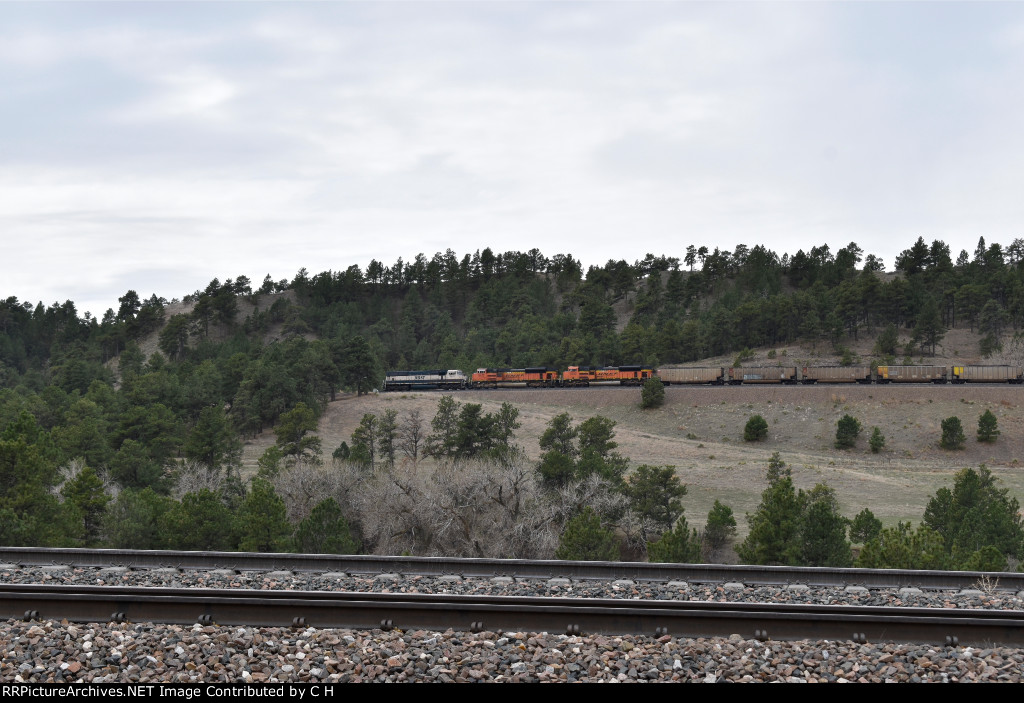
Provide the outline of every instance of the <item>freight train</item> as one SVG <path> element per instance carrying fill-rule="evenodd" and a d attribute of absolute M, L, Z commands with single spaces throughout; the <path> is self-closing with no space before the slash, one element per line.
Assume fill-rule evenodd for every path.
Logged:
<path fill-rule="evenodd" d="M 548 367 L 508 368 L 483 368 L 468 376 L 460 370 L 392 371 L 386 374 L 382 387 L 384 391 L 488 389 L 499 388 L 524 388 L 587 387 L 593 385 L 640 386 L 649 378 L 658 378 L 666 385 L 840 384 L 848 383 L 867 384 L 909 383 L 914 384 L 942 384 L 989 383 L 1024 384 L 1024 367 L 1008 365 L 998 366 L 962 365 L 944 366 L 922 365 L 838 366 L 683 367 L 655 369 L 649 365 L 635 365 L 608 367 L 571 366 L 563 372 Z"/>

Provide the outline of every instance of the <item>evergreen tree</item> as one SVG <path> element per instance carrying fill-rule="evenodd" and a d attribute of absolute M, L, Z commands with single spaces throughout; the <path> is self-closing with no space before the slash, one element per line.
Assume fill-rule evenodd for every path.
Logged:
<path fill-rule="evenodd" d="M 940 446 L 944 449 L 962 449 L 965 441 L 965 437 L 961 423 L 958 417 L 953 416 L 942 421 L 941 425 L 942 431 L 942 436 L 940 442 Z"/>
<path fill-rule="evenodd" d="M 107 506 L 111 499 L 104 491 L 103 483 L 92 467 L 84 467 L 76 476 L 65 483 L 61 489 L 61 495 L 70 506 L 80 515 L 84 547 L 94 547 L 99 543 L 100 524 Z"/>
<path fill-rule="evenodd" d="M 873 453 L 878 453 L 885 447 L 885 438 L 879 427 L 875 426 L 873 429 L 871 436 L 869 440 L 869 445 Z"/>
<path fill-rule="evenodd" d="M 938 306 L 934 298 L 929 297 L 922 308 L 915 326 L 915 334 L 920 336 L 921 340 L 930 347 L 930 355 L 934 356 L 937 343 L 945 336 L 945 327 L 942 321 Z"/>
<path fill-rule="evenodd" d="M 701 540 L 696 530 L 691 530 L 688 526 L 685 517 L 681 515 L 672 530 L 664 532 L 658 540 L 647 545 L 648 555 L 648 561 L 656 563 L 698 563 L 701 558 Z"/>
<path fill-rule="evenodd" d="M 818 483 L 809 493 L 800 492 L 801 514 L 799 535 L 800 555 L 800 564 L 806 566 L 839 567 L 849 567 L 852 563 L 851 546 L 846 537 L 847 520 L 840 515 L 834 489 Z"/>
<path fill-rule="evenodd" d="M 453 397 L 445 395 L 439 400 L 437 410 L 431 422 L 431 433 L 426 440 L 426 453 L 436 458 L 456 456 L 458 443 L 457 439 L 459 424 L 458 420 L 460 405 Z"/>
<path fill-rule="evenodd" d="M 544 486 L 554 490 L 565 486 L 575 478 L 575 465 L 569 457 L 559 452 L 551 450 L 542 455 L 537 471 Z"/>
<path fill-rule="evenodd" d="M 279 423 L 275 430 L 277 444 L 288 462 L 297 464 L 305 461 L 315 464 L 319 464 L 322 451 L 321 438 L 309 434 L 317 429 L 318 424 L 316 413 L 303 402 L 298 402 L 293 409 L 280 415 Z"/>
<path fill-rule="evenodd" d="M 860 421 L 846 413 L 837 423 L 835 447 L 841 449 L 852 448 L 855 444 L 861 429 Z"/>
<path fill-rule="evenodd" d="M 118 450 L 112 457 L 108 465 L 110 477 L 117 481 L 121 486 L 126 488 L 141 489 L 150 487 L 159 492 L 166 490 L 166 479 L 163 466 L 154 459 L 146 449 L 145 442 L 132 439 L 125 439 Z"/>
<path fill-rule="evenodd" d="M 342 384 L 346 387 L 356 390 L 358 396 L 368 392 L 376 386 L 379 379 L 375 359 L 365 338 L 358 335 L 351 339 L 342 351 L 340 364 Z"/>
<path fill-rule="evenodd" d="M 894 528 L 883 529 L 877 536 L 864 545 L 857 560 L 857 566 L 863 568 L 904 569 L 943 569 L 948 564 L 942 536 L 925 525 L 919 525 L 916 531 L 912 532 L 910 523 L 901 522 Z"/>
<path fill-rule="evenodd" d="M 898 331 L 896 325 L 889 323 L 876 340 L 875 349 L 876 353 L 883 356 L 895 356 L 898 351 Z"/>
<path fill-rule="evenodd" d="M 214 551 L 233 550 L 237 544 L 234 521 L 233 517 L 219 495 L 207 489 L 203 489 L 197 493 L 189 493 L 157 520 L 167 549 L 179 550 Z"/>
<path fill-rule="evenodd" d="M 137 376 L 142 374 L 145 357 L 135 341 L 130 341 L 126 346 L 119 359 L 119 369 L 122 381 L 126 381 L 132 377 Z"/>
<path fill-rule="evenodd" d="M 612 530 L 603 528 L 600 519 L 590 506 L 586 506 L 582 512 L 568 522 L 560 538 L 555 554 L 555 559 L 581 561 L 617 561 L 620 557 L 618 542 Z"/>
<path fill-rule="evenodd" d="M 293 530 L 287 520 L 285 503 L 276 493 L 272 485 L 267 481 L 257 478 L 252 482 L 252 489 L 242 505 L 238 516 L 241 550 L 255 552 L 274 552 L 291 551 L 290 538 Z"/>
<path fill-rule="evenodd" d="M 780 472 L 768 485 L 754 514 L 747 514 L 749 529 L 748 537 L 735 549 L 742 563 L 770 565 L 798 565 L 800 561 L 800 548 L 797 542 L 801 524 L 801 504 L 796 493 L 789 470 Z"/>
<path fill-rule="evenodd" d="M 378 454 L 381 462 L 390 468 L 394 467 L 396 458 L 398 425 L 397 420 L 397 410 L 387 408 L 378 420 L 376 433 L 377 437 Z"/>
<path fill-rule="evenodd" d="M 663 382 L 658 378 L 649 378 L 643 385 L 641 392 L 641 408 L 646 409 L 661 407 L 664 403 L 665 397 L 665 391 Z"/>
<path fill-rule="evenodd" d="M 342 441 L 338 448 L 332 453 L 332 459 L 339 461 L 348 461 L 351 455 L 351 449 L 345 441 Z"/>
<path fill-rule="evenodd" d="M 768 422 L 760 415 L 755 415 L 750 417 L 744 429 L 744 440 L 748 442 L 760 441 L 767 437 L 768 433 Z"/>
<path fill-rule="evenodd" d="M 148 487 L 140 491 L 124 490 L 112 501 L 102 519 L 102 532 L 106 546 L 118 549 L 137 549 L 150 550 L 164 548 L 165 542 L 159 526 L 160 518 L 175 504 L 172 499 L 162 496 Z"/>
<path fill-rule="evenodd" d="M 998 422 L 996 417 L 988 408 L 980 417 L 978 422 L 977 439 L 980 442 L 995 442 L 1000 432 L 998 429 Z"/>
<path fill-rule="evenodd" d="M 1010 496 L 1008 489 L 998 487 L 997 480 L 988 468 L 983 465 L 976 470 L 967 467 L 956 474 L 952 490 L 944 487 L 938 490 L 926 507 L 923 523 L 941 536 L 947 552 L 968 555 L 986 546 L 994 546 L 1004 555 L 1019 558 L 1024 555 L 1024 525 L 1018 500 Z"/>
<path fill-rule="evenodd" d="M 359 425 L 351 436 L 352 442 L 350 454 L 350 459 L 356 463 L 372 470 L 375 468 L 377 454 L 379 421 L 375 415 L 368 413 L 362 417 Z"/>
<path fill-rule="evenodd" d="M 961 562 L 959 566 L 960 570 L 971 571 L 977 571 L 1000 572 L 1007 571 L 1008 567 L 1008 559 L 995 547 L 991 545 L 987 545 L 972 554 Z"/>
<path fill-rule="evenodd" d="M 241 443 L 231 427 L 222 407 L 206 407 L 201 410 L 198 421 L 183 445 L 183 450 L 187 459 L 200 462 L 211 468 L 236 465 L 240 461 L 242 448 Z"/>
<path fill-rule="evenodd" d="M 854 519 L 851 523 L 850 528 L 850 538 L 856 542 L 861 544 L 865 544 L 874 539 L 879 535 L 882 529 L 882 524 L 869 509 L 864 508 Z"/>
<path fill-rule="evenodd" d="M 579 429 L 572 427 L 572 417 L 567 413 L 563 413 L 552 418 L 539 440 L 540 448 L 545 451 L 556 451 L 571 459 L 575 459 L 577 455 L 575 441 Z"/>
<path fill-rule="evenodd" d="M 503 402 L 499 412 L 494 417 L 492 428 L 492 452 L 500 461 L 515 455 L 514 448 L 515 431 L 522 425 L 518 420 L 519 410 L 508 402 Z"/>
<path fill-rule="evenodd" d="M 655 466 L 641 465 L 636 469 L 625 487 L 625 492 L 635 513 L 642 518 L 651 522 L 658 534 L 670 530 L 683 513 L 681 498 L 687 494 L 687 487 L 681 483 L 676 475 L 674 466 Z M 644 534 L 645 539 L 649 536 Z"/>
<path fill-rule="evenodd" d="M 359 542 L 353 536 L 349 525 L 336 501 L 332 498 L 327 498 L 316 506 L 307 518 L 300 522 L 295 533 L 295 544 L 300 553 L 346 554 L 358 554 L 360 550 Z"/>
<path fill-rule="evenodd" d="M 260 478 L 270 480 L 279 475 L 284 468 L 284 455 L 280 448 L 276 445 L 272 445 L 265 450 L 257 460 L 258 471 L 256 475 Z"/>
<path fill-rule="evenodd" d="M 459 458 L 471 458 L 479 456 L 489 451 L 493 446 L 495 419 L 491 414 L 483 414 L 481 404 L 468 403 L 463 405 L 459 414 L 455 443 L 455 456 Z"/>
<path fill-rule="evenodd" d="M 629 461 L 613 450 L 619 445 L 613 440 L 616 422 L 602 416 L 594 416 L 580 423 L 575 430 L 577 437 L 579 459 L 576 463 L 576 477 L 581 480 L 595 473 L 617 487 L 621 487 Z"/>
<path fill-rule="evenodd" d="M 703 535 L 703 546 L 709 561 L 716 556 L 718 552 L 727 546 L 736 533 L 736 522 L 732 509 L 722 503 L 716 499 L 712 508 L 709 512 Z"/>

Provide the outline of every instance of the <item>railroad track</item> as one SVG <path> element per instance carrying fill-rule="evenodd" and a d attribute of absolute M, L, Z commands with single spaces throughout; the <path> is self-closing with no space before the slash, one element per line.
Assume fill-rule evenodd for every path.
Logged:
<path fill-rule="evenodd" d="M 1024 611 L 941 610 L 922 608 L 626 600 L 595 598 L 554 598 L 425 594 L 351 593 L 298 591 L 224 590 L 220 589 L 18 585 L 0 584 L 0 618 L 68 620 L 74 622 L 147 622 L 208 625 L 422 630 L 563 632 L 567 634 L 639 634 L 684 637 L 721 637 L 738 634 L 745 638 L 791 640 L 800 639 L 907 642 L 981 646 L 1024 646 Z"/>
<path fill-rule="evenodd" d="M 854 585 L 878 589 L 912 587 L 934 590 L 970 589 L 984 579 L 997 585 L 998 591 L 1024 591 L 1024 573 L 1009 572 L 997 573 L 905 570 L 848 569 L 707 564 L 662 564 L 642 562 L 588 562 L 482 559 L 458 559 L 434 557 L 388 557 L 359 555 L 279 554 L 232 552 L 207 552 L 65 549 L 0 547 L 0 562 L 25 566 L 65 565 L 75 567 L 126 567 L 132 569 L 174 568 L 200 570 L 227 569 L 238 571 L 276 571 L 361 574 L 396 573 L 406 575 L 437 576 L 455 574 L 469 578 L 508 576 L 519 578 L 566 578 L 577 580 L 685 581 L 695 583 L 721 583 L 736 582 L 751 586 L 802 584 L 814 587 L 838 587 Z"/>

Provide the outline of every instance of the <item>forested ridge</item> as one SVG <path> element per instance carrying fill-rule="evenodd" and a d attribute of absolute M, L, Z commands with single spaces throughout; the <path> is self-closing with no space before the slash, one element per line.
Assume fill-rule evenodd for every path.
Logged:
<path fill-rule="evenodd" d="M 147 528 L 155 536 L 186 529 L 197 500 L 229 522 L 244 514 L 266 515 L 275 497 L 268 484 L 243 482 L 237 471 L 242 438 L 274 428 L 279 455 L 268 457 L 266 479 L 317 454 L 308 450 L 318 415 L 337 392 L 366 393 L 379 385 L 385 369 L 547 365 L 564 369 L 569 364 L 685 363 L 755 348 L 801 343 L 830 348 L 841 358 L 850 339 L 877 337 L 875 361 L 932 354 L 950 326 L 977 330 L 980 355 L 995 352 L 1024 325 L 1024 239 L 1005 246 L 980 240 L 974 252 L 953 256 L 944 242 L 919 240 L 897 256 L 894 274 L 885 275 L 883 262 L 852 244 L 832 253 L 827 245 L 781 256 L 760 246 L 738 246 L 733 252 L 690 246 L 679 258 L 650 255 L 631 263 L 616 260 L 586 270 L 573 255 L 482 251 L 460 257 L 451 252 L 314 274 L 301 269 L 291 281 L 266 279 L 257 287 L 246 276 L 216 281 L 178 301 L 128 290 L 101 318 L 79 315 L 73 302 L 34 305 L 9 296 L 0 307 L 0 544 L 116 544 L 116 510 L 163 516 Z M 136 544 L 146 530 L 134 523 L 131 538 Z"/>

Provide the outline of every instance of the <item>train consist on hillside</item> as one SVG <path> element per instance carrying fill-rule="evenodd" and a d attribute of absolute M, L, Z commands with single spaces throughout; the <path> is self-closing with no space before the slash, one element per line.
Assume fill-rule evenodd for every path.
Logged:
<path fill-rule="evenodd" d="M 989 383 L 1024 384 L 1024 367 L 1007 365 L 999 366 L 962 365 L 944 366 L 925 365 L 847 366 L 688 367 L 655 369 L 647 364 L 610 367 L 569 366 L 565 371 L 544 367 L 479 369 L 469 377 L 460 370 L 392 371 L 387 373 L 382 386 L 383 391 L 491 389 L 498 388 L 560 388 L 616 385 L 637 387 L 655 376 L 667 385 L 841 384 L 847 383 L 870 384 L 907 383 L 916 384 L 942 384 Z"/>

